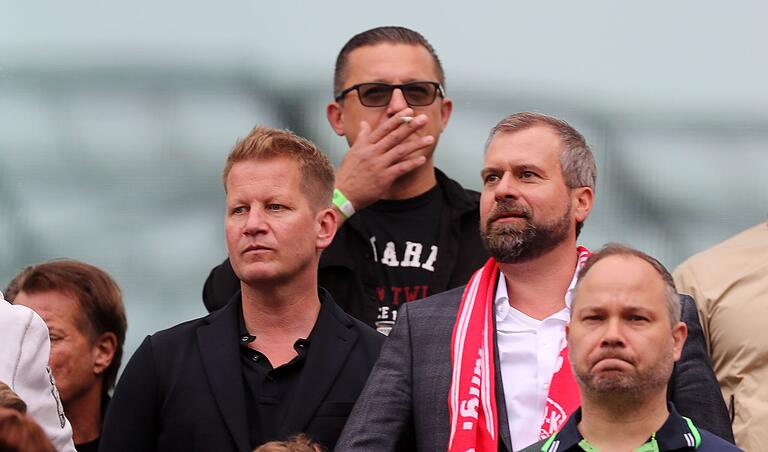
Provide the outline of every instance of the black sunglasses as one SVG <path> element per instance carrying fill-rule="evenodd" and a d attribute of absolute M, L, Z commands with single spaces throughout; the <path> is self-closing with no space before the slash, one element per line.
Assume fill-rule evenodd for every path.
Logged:
<path fill-rule="evenodd" d="M 341 100 L 351 91 L 357 91 L 361 104 L 367 107 L 382 107 L 388 105 L 391 99 L 394 89 L 400 89 L 406 101 L 409 106 L 427 106 L 432 104 L 439 93 L 441 97 L 445 96 L 442 86 L 438 82 L 424 81 L 416 81 L 403 84 L 398 84 L 376 83 L 378 82 L 356 84 L 343 90 L 334 97 L 337 102 Z"/>

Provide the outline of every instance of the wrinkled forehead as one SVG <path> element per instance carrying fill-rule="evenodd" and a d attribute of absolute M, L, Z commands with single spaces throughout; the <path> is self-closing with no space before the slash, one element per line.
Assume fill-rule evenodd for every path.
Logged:
<path fill-rule="evenodd" d="M 586 275 L 579 279 L 574 292 L 572 310 L 589 308 L 633 306 L 639 305 L 652 310 L 667 310 L 666 293 L 666 284 L 661 276 L 653 268 L 650 264 L 637 257 L 631 256 L 616 255 L 606 257 L 595 263 Z"/>
<path fill-rule="evenodd" d="M 27 291 L 23 290 L 15 297 L 14 304 L 26 306 L 35 311 L 48 324 L 65 324 L 73 326 L 84 335 L 94 338 L 96 330 L 90 322 L 83 306 L 75 292 L 67 289 L 39 291 L 35 290 Z"/>
<path fill-rule="evenodd" d="M 562 170 L 560 160 L 563 148 L 563 144 L 558 135 L 548 128 L 544 127 L 532 127 L 517 131 L 497 133 L 490 138 L 485 149 L 484 162 L 484 167 L 491 167 L 522 166 L 531 165 Z"/>

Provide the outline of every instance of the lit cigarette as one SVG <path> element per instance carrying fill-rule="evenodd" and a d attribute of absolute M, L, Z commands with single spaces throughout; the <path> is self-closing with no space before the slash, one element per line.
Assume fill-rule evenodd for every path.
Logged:
<path fill-rule="evenodd" d="M 414 118 L 415 117 L 409 116 L 402 116 L 399 118 L 403 121 L 401 122 L 407 123 L 411 122 Z"/>

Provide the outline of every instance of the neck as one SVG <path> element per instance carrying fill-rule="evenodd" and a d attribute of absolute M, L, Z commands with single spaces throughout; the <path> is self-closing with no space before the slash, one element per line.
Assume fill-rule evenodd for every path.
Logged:
<path fill-rule="evenodd" d="M 578 258 L 575 241 L 567 241 L 546 254 L 526 262 L 506 264 L 499 263 L 500 269 L 505 278 L 511 306 L 529 316 L 539 320 L 544 319 L 561 310 L 565 307 L 565 296 L 572 280 L 575 271 Z"/>
<path fill-rule="evenodd" d="M 579 431 L 588 442 L 602 452 L 634 450 L 646 442 L 651 435 L 659 430 L 666 421 L 669 415 L 666 402 L 666 395 L 665 388 L 656 388 L 652 396 L 635 393 L 626 397 L 615 397 L 615 395 L 599 396 L 591 395 L 584 391 L 582 402 L 582 418 L 578 425 Z"/>
<path fill-rule="evenodd" d="M 87 391 L 76 399 L 63 402 L 63 406 L 67 417 L 72 425 L 74 445 L 83 444 L 99 438 L 102 421 L 101 403 L 102 387 L 103 383 L 101 379 L 98 379 L 96 384 L 92 385 Z"/>
<path fill-rule="evenodd" d="M 316 272 L 304 282 L 293 280 L 288 284 L 270 283 L 262 285 L 252 285 L 241 282 L 242 298 L 242 308 L 245 324 L 249 332 L 261 338 L 267 338 L 271 336 L 278 336 L 290 339 L 306 338 L 314 325 L 320 309 L 320 304 L 317 289 Z"/>
<path fill-rule="evenodd" d="M 394 200 L 401 200 L 413 198 L 428 191 L 436 185 L 436 180 L 433 160 L 430 158 L 421 166 L 395 180 L 387 192 L 383 195 L 381 199 Z"/>

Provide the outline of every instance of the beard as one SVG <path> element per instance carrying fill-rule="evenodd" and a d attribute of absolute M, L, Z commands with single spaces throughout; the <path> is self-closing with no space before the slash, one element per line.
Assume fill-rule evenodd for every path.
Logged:
<path fill-rule="evenodd" d="M 649 365 L 644 369 L 635 369 L 631 372 L 617 372 L 607 375 L 595 374 L 588 370 L 573 368 L 576 379 L 582 392 L 590 395 L 594 398 L 603 398 L 614 403 L 623 403 L 634 400 L 645 400 L 649 395 L 666 387 L 672 373 L 674 362 L 672 350 L 668 352 L 658 358 L 656 362 Z M 593 361 L 596 363 L 605 358 L 614 358 L 621 359 L 635 365 L 633 361 L 613 351 L 607 351 Z"/>
<path fill-rule="evenodd" d="M 482 240 L 487 251 L 497 262 L 507 264 L 524 262 L 532 260 L 552 250 L 567 239 L 571 221 L 570 213 L 571 205 L 570 200 L 562 216 L 549 223 L 533 222 L 531 209 L 513 202 L 499 202 L 491 212 L 487 220 L 481 222 L 480 229 Z M 497 223 L 493 221 L 510 215 L 514 215 L 525 220 L 525 224 L 521 225 L 510 223 Z"/>

